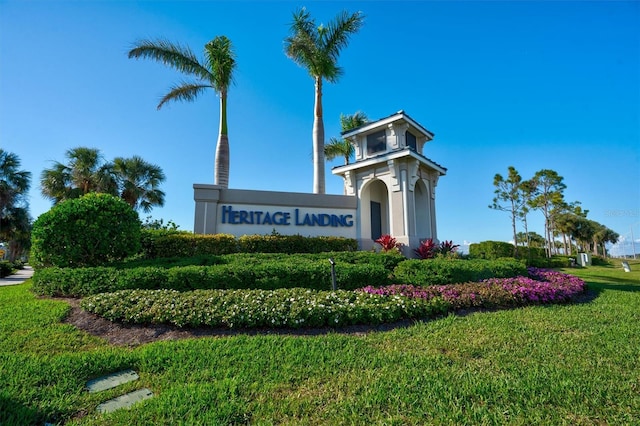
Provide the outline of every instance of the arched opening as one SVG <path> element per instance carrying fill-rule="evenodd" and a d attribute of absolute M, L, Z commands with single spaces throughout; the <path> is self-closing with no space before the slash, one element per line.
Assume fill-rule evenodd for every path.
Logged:
<path fill-rule="evenodd" d="M 363 238 L 370 237 L 373 241 L 382 235 L 390 233 L 388 192 L 386 184 L 378 179 L 374 179 L 363 188 L 360 199 L 360 204 L 361 212 L 360 216 L 361 220 L 361 234 Z"/>
<path fill-rule="evenodd" d="M 420 179 L 416 182 L 414 191 L 416 230 L 416 235 L 421 239 L 432 238 L 431 216 L 430 199 L 428 187 L 422 179 Z"/>

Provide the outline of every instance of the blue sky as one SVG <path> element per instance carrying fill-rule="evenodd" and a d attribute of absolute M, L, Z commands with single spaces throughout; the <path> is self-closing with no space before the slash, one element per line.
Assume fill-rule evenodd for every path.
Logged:
<path fill-rule="evenodd" d="M 554 169 L 564 178 L 566 201 L 581 201 L 591 218 L 615 230 L 629 241 L 632 233 L 640 242 L 640 2 L 411 1 L 319 2 L 23 1 L 0 0 L 0 147 L 21 157 L 23 167 L 34 174 L 29 207 L 34 218 L 52 206 L 40 195 L 39 178 L 42 170 L 63 159 L 66 150 L 81 145 L 100 149 L 106 159 L 138 155 L 162 167 L 166 174 L 166 207 L 154 209 L 152 217 L 175 221 L 181 229 L 192 230 L 194 209 L 192 183 L 213 183 L 213 159 L 218 129 L 219 101 L 213 91 L 193 103 L 172 103 L 157 111 L 158 98 L 183 76 L 157 62 L 127 59 L 127 52 L 138 38 L 164 38 L 190 46 L 199 56 L 206 41 L 223 34 L 234 42 L 238 66 L 228 105 L 231 158 L 230 188 L 304 192 L 312 191 L 311 134 L 313 114 L 313 82 L 306 72 L 282 53 L 293 11 L 304 5 L 319 22 L 328 22 L 341 10 L 364 12 L 366 23 L 339 57 L 345 73 L 337 84 L 325 84 L 324 109 L 326 137 L 339 135 L 339 114 L 362 110 L 372 119 L 382 118 L 402 109 L 437 136 L 425 149 L 426 156 L 449 169 L 437 187 L 438 237 L 459 243 L 511 239 L 509 215 L 487 208 L 493 197 L 493 176 L 512 165 L 527 179 L 540 169 Z M 329 172 L 340 160 L 327 164 L 327 193 L 342 194 L 342 180 Z M 542 214 L 535 212 L 530 215 L 530 229 L 543 234 Z"/>

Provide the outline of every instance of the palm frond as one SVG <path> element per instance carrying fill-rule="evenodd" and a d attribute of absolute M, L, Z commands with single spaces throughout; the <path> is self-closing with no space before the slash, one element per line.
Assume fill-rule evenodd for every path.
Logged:
<path fill-rule="evenodd" d="M 212 76 L 211 82 L 218 92 L 221 92 L 228 88 L 233 82 L 233 74 L 236 67 L 236 58 L 231 41 L 225 36 L 217 36 L 205 45 L 205 56 L 206 64 Z"/>
<path fill-rule="evenodd" d="M 157 107 L 159 110 L 167 101 L 186 101 L 190 102 L 194 100 L 205 90 L 214 87 L 210 85 L 204 84 L 183 82 L 179 85 L 173 86 L 169 92 L 162 97 Z"/>
<path fill-rule="evenodd" d="M 370 121 L 367 116 L 364 112 L 358 111 L 356 113 L 349 115 L 340 114 L 340 118 L 341 130 L 343 133 L 354 129 L 364 125 Z"/>
<path fill-rule="evenodd" d="M 357 12 L 350 14 L 345 10 L 326 26 L 326 31 L 322 31 L 322 43 L 323 49 L 326 55 L 337 61 L 341 49 L 347 45 L 350 36 L 358 31 L 364 23 L 364 16 L 361 12 Z"/>
<path fill-rule="evenodd" d="M 315 26 L 315 21 L 310 18 L 310 14 L 303 8 L 293 13 L 293 20 L 290 29 L 291 35 L 284 40 L 285 44 L 285 54 L 300 66 L 307 68 L 312 76 L 317 76 L 319 68 L 318 57 L 319 38 Z"/>
<path fill-rule="evenodd" d="M 201 64 L 189 47 L 173 43 L 163 39 L 156 40 L 156 41 L 145 39 L 134 42 L 134 47 L 128 52 L 128 57 L 137 59 L 142 58 L 152 59 L 172 67 L 180 72 L 189 75 L 194 75 L 204 80 L 211 80 L 211 72 L 202 64 Z"/>
<path fill-rule="evenodd" d="M 324 147 L 324 152 L 326 160 L 330 161 L 336 158 L 343 157 L 345 160 L 345 164 L 349 164 L 349 159 L 354 155 L 355 149 L 353 145 L 348 141 L 343 139 L 339 139 L 332 137 L 329 141 Z"/>

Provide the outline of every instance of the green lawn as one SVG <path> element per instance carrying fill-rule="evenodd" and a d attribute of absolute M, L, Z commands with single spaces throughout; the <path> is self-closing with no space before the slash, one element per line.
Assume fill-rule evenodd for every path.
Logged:
<path fill-rule="evenodd" d="M 540 306 L 448 317 L 390 331 L 356 335 L 333 334 L 314 336 L 245 335 L 154 343 L 132 349 L 115 347 L 59 322 L 69 310 L 64 302 L 38 299 L 29 290 L 29 284 L 0 288 L 0 425 L 56 423 L 98 425 L 151 425 L 160 424 L 211 425 L 240 424 L 338 425 L 511 424 L 516 425 L 555 424 L 640 425 L 640 262 L 631 262 L 633 272 L 625 273 L 620 266 L 563 270 L 585 278 L 594 294 L 592 299 L 576 305 Z M 140 380 L 100 394 L 90 394 L 83 390 L 87 380 L 129 367 L 140 373 Z M 95 407 L 106 399 L 143 387 L 149 387 L 156 396 L 131 408 L 104 415 L 95 413 Z"/>

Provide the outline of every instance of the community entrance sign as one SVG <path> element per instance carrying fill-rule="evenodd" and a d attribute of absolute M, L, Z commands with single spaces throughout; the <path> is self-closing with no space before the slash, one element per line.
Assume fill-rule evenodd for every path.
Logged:
<path fill-rule="evenodd" d="M 357 239 L 361 249 L 368 250 L 374 246 L 374 240 L 384 234 L 389 234 L 405 245 L 406 256 L 426 238 L 437 240 L 435 192 L 439 177 L 446 174 L 446 169 L 424 156 L 424 146 L 434 138 L 433 134 L 402 111 L 344 133 L 343 137 L 355 146 L 355 163 L 333 168 L 332 173 L 344 179 L 344 195 L 333 195 L 227 189 L 214 185 L 194 184 L 195 214 L 194 232 L 203 234 L 226 233 L 238 236 L 277 232 L 284 235 L 323 236 L 338 236 Z"/>

